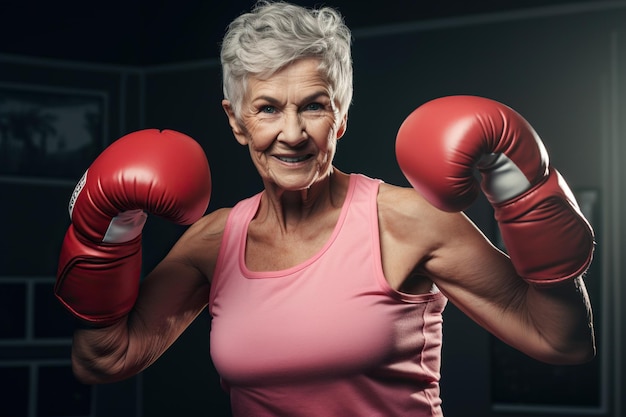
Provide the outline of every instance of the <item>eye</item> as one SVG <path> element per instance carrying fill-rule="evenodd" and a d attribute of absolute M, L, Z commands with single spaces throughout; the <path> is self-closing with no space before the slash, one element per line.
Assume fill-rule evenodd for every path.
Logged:
<path fill-rule="evenodd" d="M 261 107 L 260 110 L 261 113 L 272 114 L 276 112 L 276 108 L 274 106 L 270 105 L 265 105 Z"/>
<path fill-rule="evenodd" d="M 314 103 L 310 103 L 305 106 L 305 110 L 310 111 L 318 111 L 322 109 L 323 109 L 324 106 L 322 104 L 315 102 Z"/>

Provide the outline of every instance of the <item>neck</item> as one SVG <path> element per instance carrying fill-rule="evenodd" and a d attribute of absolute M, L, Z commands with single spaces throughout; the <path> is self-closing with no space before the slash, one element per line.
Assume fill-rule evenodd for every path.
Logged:
<path fill-rule="evenodd" d="M 285 232 L 297 227 L 303 223 L 342 205 L 347 187 L 348 175 L 335 170 L 331 174 L 306 189 L 298 190 L 288 190 L 278 189 L 270 184 L 266 186 L 257 219 L 274 220 L 279 224 L 281 229 Z"/>

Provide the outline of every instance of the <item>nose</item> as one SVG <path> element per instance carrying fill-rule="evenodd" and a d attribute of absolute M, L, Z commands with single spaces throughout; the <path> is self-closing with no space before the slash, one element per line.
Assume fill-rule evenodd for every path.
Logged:
<path fill-rule="evenodd" d="M 307 139 L 305 124 L 300 114 L 296 111 L 289 112 L 285 112 L 283 116 L 283 124 L 280 132 L 278 136 L 278 140 L 288 144 L 293 147 L 296 146 Z"/>

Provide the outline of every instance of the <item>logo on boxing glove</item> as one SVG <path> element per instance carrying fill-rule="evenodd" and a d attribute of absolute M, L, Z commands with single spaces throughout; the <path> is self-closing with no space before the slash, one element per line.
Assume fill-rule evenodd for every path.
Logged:
<path fill-rule="evenodd" d="M 70 219 L 72 218 L 73 209 L 76 202 L 80 193 L 84 187 L 86 183 L 86 180 L 88 171 L 87 169 L 75 187 L 69 202 L 68 207 L 68 208 Z"/>

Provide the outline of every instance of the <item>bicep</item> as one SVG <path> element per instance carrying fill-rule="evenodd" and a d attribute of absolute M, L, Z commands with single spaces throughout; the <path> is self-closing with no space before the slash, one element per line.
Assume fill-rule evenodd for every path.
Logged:
<path fill-rule="evenodd" d="M 424 263 L 424 268 L 439 286 L 461 289 L 492 299 L 496 302 L 508 302 L 509 297 L 506 296 L 519 280 L 510 259 L 492 243 L 474 223 L 462 213 L 455 213 L 443 217 L 437 221 L 431 222 L 433 229 L 431 233 L 439 236 L 436 240 L 432 250 Z"/>
<path fill-rule="evenodd" d="M 131 318 L 136 322 L 137 330 L 147 334 L 156 335 L 170 344 L 184 330 L 207 305 L 210 287 L 209 274 L 210 265 L 217 256 L 217 246 L 213 249 L 210 241 L 205 238 L 205 229 L 202 224 L 192 226 L 176 243 L 164 258 L 142 281 L 137 301 Z"/>
<path fill-rule="evenodd" d="M 132 310 L 120 321 L 110 326 L 99 328 L 80 328 L 75 331 L 72 349 L 72 358 L 75 375 L 85 383 L 96 383 L 111 382 L 127 378 L 140 372 L 157 360 L 161 355 L 178 337 L 205 306 L 208 289 L 199 276 L 191 267 L 172 258 L 165 258 L 142 282 L 138 297 Z"/>
<path fill-rule="evenodd" d="M 223 228 L 229 210 L 221 210 L 203 218 L 186 231 L 165 257 L 144 280 L 141 286 L 139 298 L 134 312 L 141 317 L 141 321 L 145 323 L 155 322 L 154 326 L 160 330 L 167 326 L 178 327 L 188 325 L 206 306 L 208 302 L 210 283 L 220 247 Z"/>
<path fill-rule="evenodd" d="M 158 359 L 161 355 L 185 330 L 207 305 L 210 288 L 209 276 L 217 254 L 221 237 L 223 215 L 205 217 L 188 229 L 159 264 L 141 281 L 138 297 L 130 313 L 120 322 L 108 327 L 91 329 L 78 329 L 75 333 L 73 348 L 73 361 L 75 372 L 82 380 L 92 383 L 97 382 L 108 382 L 125 378 L 140 372 Z"/>
<path fill-rule="evenodd" d="M 525 306 L 525 302 L 528 286 L 517 274 L 509 258 L 491 243 L 479 229 L 463 214 L 446 215 L 441 221 L 435 223 L 438 235 L 445 236 L 434 249 L 422 266 L 425 272 L 454 305 L 487 330 L 506 341 L 512 342 L 518 333 L 526 333 L 532 326 Z"/>
<path fill-rule="evenodd" d="M 170 347 L 204 309 L 208 303 L 210 285 L 206 268 L 217 255 L 213 253 L 210 243 L 206 238 L 206 217 L 189 228 L 151 272 L 142 280 L 138 298 L 128 320 L 129 342 L 127 356 L 131 363 L 135 362 L 140 367 L 144 368 L 152 363 L 166 350 Z"/>
<path fill-rule="evenodd" d="M 188 325 L 201 311 L 207 304 L 209 289 L 208 279 L 195 267 L 174 257 L 167 257 L 142 281 L 139 296 L 134 309 L 132 318 L 138 320 L 142 326 L 147 327 L 146 332 L 158 329 L 160 333 L 166 328 L 178 332 L 177 327 Z"/>
<path fill-rule="evenodd" d="M 508 344 L 534 358 L 551 363 L 577 363 L 588 358 L 593 350 L 593 333 L 590 329 L 590 311 L 584 290 L 584 285 L 580 279 L 564 283 L 557 288 L 535 288 L 526 283 L 516 272 L 509 258 L 489 242 L 479 230 L 468 220 L 457 216 L 451 222 L 440 227 L 444 230 L 454 230 L 454 234 L 444 241 L 424 265 L 424 269 L 453 304 L 488 331 Z"/>
<path fill-rule="evenodd" d="M 383 199 L 383 231 L 387 240 L 387 256 L 393 254 L 391 265 L 399 264 L 401 272 L 409 269 L 430 279 L 453 304 L 485 329 L 508 344 L 533 357 L 550 362 L 575 359 L 581 354 L 588 354 L 589 336 L 590 309 L 580 280 L 565 283 L 557 289 L 551 290 L 532 287 L 519 276 L 508 256 L 494 246 L 478 228 L 463 213 L 447 213 L 436 209 L 412 193 L 401 191 L 390 193 L 392 198 Z M 585 347 L 569 353 L 572 344 Z"/>

